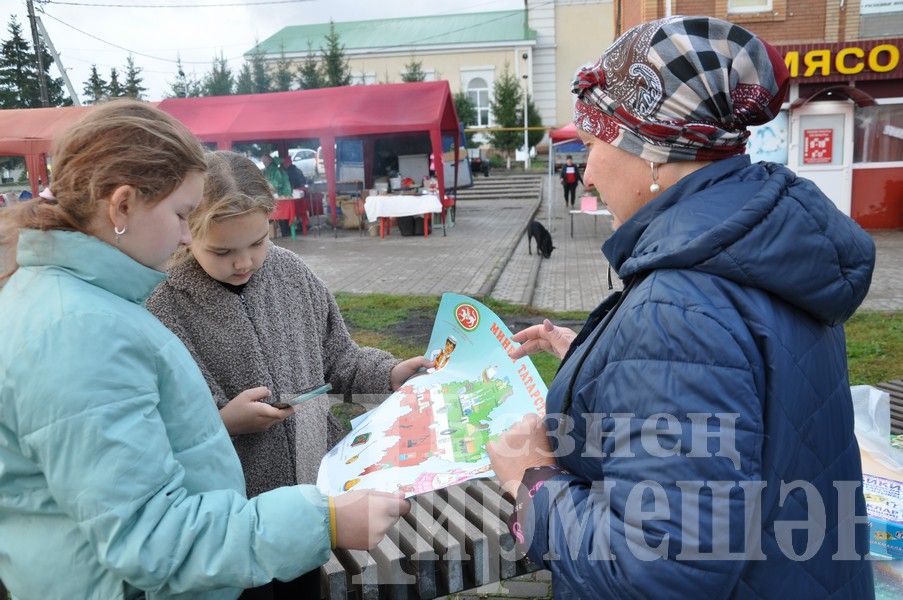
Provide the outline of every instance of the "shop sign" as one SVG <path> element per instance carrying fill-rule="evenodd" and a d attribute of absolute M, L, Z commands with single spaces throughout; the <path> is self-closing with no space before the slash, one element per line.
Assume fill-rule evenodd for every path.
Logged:
<path fill-rule="evenodd" d="M 822 45 L 786 46 L 781 48 L 785 62 L 791 77 L 811 81 L 822 81 L 852 79 L 886 79 L 903 77 L 901 66 L 901 40 L 882 40 L 873 42 L 860 42 L 855 45 L 830 44 Z"/>
<path fill-rule="evenodd" d="M 903 12 L 903 0 L 861 0 L 860 9 L 860 14 L 864 15 L 871 14 L 880 14 L 898 12 Z"/>
<path fill-rule="evenodd" d="M 808 129 L 804 131 L 804 147 L 803 164 L 828 164 L 832 163 L 833 129 Z"/>

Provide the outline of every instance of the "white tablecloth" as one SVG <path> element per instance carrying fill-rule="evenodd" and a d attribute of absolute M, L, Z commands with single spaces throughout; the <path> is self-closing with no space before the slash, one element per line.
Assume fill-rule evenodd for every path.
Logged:
<path fill-rule="evenodd" d="M 398 217 L 420 215 L 427 213 L 439 213 L 443 210 L 438 195 L 370 195 L 365 202 L 365 210 L 368 220 L 373 222 L 382 217 Z"/>

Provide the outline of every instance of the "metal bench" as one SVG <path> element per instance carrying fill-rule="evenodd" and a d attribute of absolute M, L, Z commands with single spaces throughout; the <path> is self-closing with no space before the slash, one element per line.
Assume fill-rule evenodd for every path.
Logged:
<path fill-rule="evenodd" d="M 890 396 L 891 433 L 895 434 L 899 434 L 903 433 L 903 380 L 894 380 L 886 382 L 880 383 L 876 387 L 888 392 Z"/>
<path fill-rule="evenodd" d="M 519 554 L 506 524 L 514 508 L 502 495 L 502 491 L 496 482 L 489 480 L 477 480 L 412 498 L 412 511 L 396 525 L 372 552 L 336 550 L 321 570 L 322 596 L 331 600 L 377 600 L 381 598 L 427 600 L 539 570 L 540 566 Z"/>

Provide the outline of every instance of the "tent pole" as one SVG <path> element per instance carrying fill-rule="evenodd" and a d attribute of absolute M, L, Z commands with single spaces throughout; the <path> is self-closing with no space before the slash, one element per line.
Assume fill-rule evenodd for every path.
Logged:
<path fill-rule="evenodd" d="M 549 143 L 549 164 L 548 171 L 549 175 L 548 182 L 548 228 L 551 232 L 552 228 L 552 203 L 553 189 L 554 167 L 554 159 L 555 151 L 554 144 L 551 139 L 551 129 L 549 135 L 550 136 Z"/>
<path fill-rule="evenodd" d="M 438 127 L 430 131 L 430 136 L 433 155 L 433 163 L 438 186 L 440 204 L 444 201 L 446 194 L 444 175 L 444 170 L 442 146 L 441 131 Z M 424 231 L 426 231 L 428 224 L 425 219 L 424 226 Z"/>
<path fill-rule="evenodd" d="M 334 137 L 324 137 L 320 139 L 322 151 L 324 167 L 327 180 L 327 196 L 334 229 L 337 228 L 337 218 L 336 195 L 337 190 L 336 179 L 336 141 Z"/>

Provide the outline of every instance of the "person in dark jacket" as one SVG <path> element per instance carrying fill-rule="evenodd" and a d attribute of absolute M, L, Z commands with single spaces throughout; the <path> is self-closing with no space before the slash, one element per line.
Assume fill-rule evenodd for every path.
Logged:
<path fill-rule="evenodd" d="M 768 122 L 780 110 L 789 77 L 780 55 L 755 35 L 731 23 L 708 17 L 674 17 L 638 25 L 616 40 L 597 63 L 580 71 L 574 85 L 577 127 L 589 153 L 584 180 L 598 187 L 617 229 L 601 249 L 625 286 L 591 313 L 580 334 L 547 322 L 518 332 L 512 358 L 545 349 L 564 359 L 546 398 L 547 418 L 526 417 L 488 447 L 493 468 L 517 506 L 509 526 L 529 558 L 551 569 L 555 598 L 706 597 L 873 598 L 859 449 L 854 435 L 843 326 L 867 294 L 876 255 L 872 240 L 813 184 L 778 164 L 753 163 L 743 154 L 749 126 Z"/>
<path fill-rule="evenodd" d="M 573 208 L 575 204 L 576 191 L 578 183 L 582 185 L 583 181 L 579 167 L 574 163 L 571 155 L 567 155 L 565 165 L 561 167 L 560 177 L 564 191 L 565 205 Z"/>
<path fill-rule="evenodd" d="M 307 183 L 306 178 L 301 170 L 293 162 L 288 156 L 283 159 L 283 165 L 285 172 L 288 177 L 290 185 L 292 190 L 303 190 Z"/>

